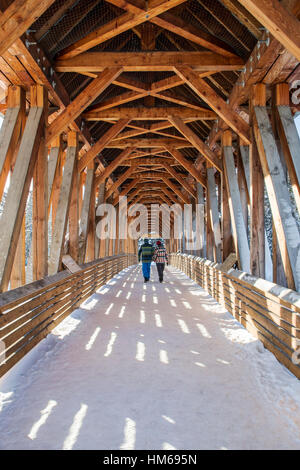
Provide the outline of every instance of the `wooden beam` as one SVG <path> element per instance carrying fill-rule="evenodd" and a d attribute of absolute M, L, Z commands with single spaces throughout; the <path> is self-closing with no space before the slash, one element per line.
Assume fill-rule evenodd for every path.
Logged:
<path fill-rule="evenodd" d="M 120 155 L 113 160 L 97 178 L 96 177 L 95 183 L 97 187 L 100 184 L 105 181 L 105 179 L 109 177 L 116 168 L 121 165 L 124 160 L 129 157 L 134 148 L 127 148 L 122 151 Z"/>
<path fill-rule="evenodd" d="M 89 121 L 114 121 L 117 119 L 144 120 L 161 120 L 168 119 L 169 116 L 174 115 L 179 116 L 183 119 L 194 119 L 215 120 L 217 116 L 215 112 L 210 110 L 201 111 L 193 109 L 176 107 L 157 108 L 135 107 L 120 107 L 101 111 L 87 111 L 83 113 L 83 118 Z"/>
<path fill-rule="evenodd" d="M 110 69 L 106 69 L 86 87 L 74 101 L 70 103 L 54 121 L 50 125 L 47 132 L 46 140 L 46 144 L 48 144 L 63 131 L 81 114 L 83 110 L 93 102 L 97 96 L 98 96 L 111 84 L 113 80 L 121 74 L 122 68 L 118 67 L 114 67 Z"/>
<path fill-rule="evenodd" d="M 193 164 L 184 157 L 181 152 L 172 147 L 166 147 L 166 150 L 174 157 L 176 161 L 192 175 L 196 180 L 196 181 L 206 188 L 207 184 L 205 180 L 200 173 Z"/>
<path fill-rule="evenodd" d="M 216 112 L 224 121 L 228 126 L 248 143 L 250 144 L 249 133 L 249 124 L 223 100 L 203 79 L 199 79 L 197 75 L 190 67 L 182 66 L 175 68 L 176 73 L 190 86 L 192 90 Z"/>
<path fill-rule="evenodd" d="M 0 16 L 0 56 L 11 47 L 20 36 L 25 33 L 28 28 L 48 9 L 54 2 L 54 0 L 14 0 L 5 10 Z"/>
<path fill-rule="evenodd" d="M 80 159 L 78 167 L 79 171 L 83 171 L 88 164 L 118 135 L 127 125 L 130 121 L 130 119 L 119 119 L 119 121 L 111 127 L 94 145 L 91 149 L 86 152 L 84 156 Z"/>
<path fill-rule="evenodd" d="M 267 28 L 278 41 L 300 61 L 300 24 L 296 17 L 277 0 L 238 0 L 261 24 Z"/>
<path fill-rule="evenodd" d="M 180 117 L 176 117 L 172 116 L 173 117 L 169 117 L 169 121 L 177 128 L 179 132 L 181 132 L 194 147 L 198 149 L 201 154 L 215 167 L 221 172 L 223 171 L 223 167 L 221 161 L 211 149 L 203 142 L 201 140 L 184 122 Z"/>
<path fill-rule="evenodd" d="M 196 28 L 191 25 L 187 24 L 180 18 L 169 13 L 165 13 L 159 16 L 156 16 L 150 19 L 150 22 L 155 24 L 161 28 L 165 29 L 185 38 L 186 39 L 200 45 L 205 48 L 227 56 L 235 56 L 235 54 L 227 44 L 210 34 Z M 134 14 L 139 14 L 144 10 L 138 6 L 127 1 L 112 0 L 108 0 L 108 2 L 113 4 L 116 6 Z"/>
<path fill-rule="evenodd" d="M 105 195 L 105 200 L 106 200 L 115 192 L 116 192 L 120 185 L 121 186 L 128 178 L 132 177 L 132 174 L 134 170 L 134 168 L 130 168 L 117 179 L 106 192 Z"/>
<path fill-rule="evenodd" d="M 184 178 L 173 168 L 168 164 L 167 163 L 163 163 L 162 165 L 170 174 L 174 179 L 176 179 L 181 186 L 195 199 L 196 199 L 196 193 L 192 186 L 186 182 Z"/>
<path fill-rule="evenodd" d="M 293 214 L 291 202 L 281 161 L 265 104 L 265 85 L 260 84 L 255 87 L 261 90 L 262 99 L 259 101 L 254 101 L 254 131 L 260 159 L 263 170 L 265 181 L 270 203 L 282 259 L 285 259 L 285 249 L 287 248 L 289 261 L 294 280 L 296 290 L 300 291 L 300 236 L 297 224 Z M 289 283 L 289 268 L 287 265 L 285 271 Z"/>
<path fill-rule="evenodd" d="M 201 72 L 216 72 L 240 70 L 244 65 L 243 59 L 239 58 L 225 57 L 216 53 L 207 51 L 195 52 L 156 52 L 90 52 L 81 54 L 78 56 L 70 59 L 60 58 L 55 62 L 55 67 L 58 72 L 71 72 L 82 73 L 89 72 L 98 73 L 102 71 L 106 68 L 117 67 L 122 67 L 124 72 L 151 71 L 174 71 L 174 67 L 185 66 L 190 66 L 194 71 Z"/>
<path fill-rule="evenodd" d="M 112 203 L 114 206 L 118 204 L 120 199 L 124 196 L 125 196 L 129 193 L 131 189 L 135 188 L 138 182 L 139 182 L 139 178 L 135 177 L 120 193 L 116 198 L 114 198 Z"/>
<path fill-rule="evenodd" d="M 62 150 L 62 135 L 58 136 L 52 143 L 50 150 L 48 162 L 48 213 L 50 212 L 50 208 L 52 200 L 52 196 L 54 187 L 54 183 L 57 171 L 59 170 L 59 159 L 61 158 Z"/>
<path fill-rule="evenodd" d="M 221 0 L 222 2 L 241 23 L 257 38 L 255 39 L 261 39 L 262 31 L 258 28 L 260 28 L 260 24 L 255 17 L 254 17 L 240 4 L 239 4 L 238 0 Z"/>
<path fill-rule="evenodd" d="M 225 131 L 222 140 L 222 147 L 224 158 L 224 169 L 228 194 L 229 196 L 229 204 L 231 216 L 231 222 L 233 230 L 236 251 L 238 256 L 241 270 L 250 273 L 250 252 L 248 242 L 247 231 L 245 225 L 237 177 L 233 153 L 231 131 Z"/>
<path fill-rule="evenodd" d="M 37 41 L 40 41 L 47 33 L 51 28 L 53 26 L 63 17 L 64 17 L 67 11 L 72 7 L 76 0 L 65 0 L 61 6 L 57 10 L 42 26 L 36 33 L 35 31 L 35 37 Z"/>
<path fill-rule="evenodd" d="M 180 190 L 175 184 L 170 181 L 169 177 L 162 176 L 161 178 L 172 191 L 186 204 L 190 204 L 190 200 L 189 197 L 188 197 L 180 191 Z"/>
<path fill-rule="evenodd" d="M 40 134 L 44 126 L 44 121 L 42 118 L 44 111 L 44 106 L 41 102 L 38 106 L 34 106 L 30 108 L 29 113 L 19 149 L 5 204 L 1 218 L 0 237 L 0 243 L 1 247 L 0 256 L 0 289 L 2 292 L 7 290 L 13 264 L 16 247 L 19 239 L 27 198 L 37 156 L 40 142 Z M 36 94 L 36 87 L 32 87 L 32 95 Z"/>
<path fill-rule="evenodd" d="M 7 108 L 0 131 L 0 200 L 1 200 L 8 175 L 11 168 L 12 160 L 13 156 L 18 149 L 18 147 L 22 130 L 23 122 L 25 118 L 26 102 L 26 96 L 25 91 L 22 87 L 16 86 L 8 87 L 7 104 Z"/>
<path fill-rule="evenodd" d="M 159 148 L 167 146 L 174 146 L 177 148 L 182 148 L 191 147 L 194 145 L 188 141 L 184 141 L 181 139 L 176 139 L 176 135 L 174 138 L 156 138 L 158 139 L 150 138 L 130 139 L 116 140 L 112 141 L 105 146 L 108 148 L 123 148 L 127 147 L 146 148 Z"/>
<path fill-rule="evenodd" d="M 187 0 L 156 0 L 149 3 L 147 11 L 143 10 L 136 14 L 133 14 L 129 12 L 122 15 L 97 29 L 72 45 L 68 47 L 61 52 L 61 57 L 66 58 L 73 57 L 124 32 L 138 25 L 150 20 L 152 18 L 186 1 Z M 150 6 L 152 2 L 153 7 Z"/>
<path fill-rule="evenodd" d="M 77 156 L 77 142 L 76 133 L 69 131 L 68 136 L 68 145 L 66 153 L 66 159 L 63 173 L 62 182 L 60 190 L 57 210 L 53 229 L 48 270 L 50 276 L 57 273 L 60 267 L 62 253 L 68 219 L 68 213 L 70 204 L 71 194 L 75 163 Z"/>

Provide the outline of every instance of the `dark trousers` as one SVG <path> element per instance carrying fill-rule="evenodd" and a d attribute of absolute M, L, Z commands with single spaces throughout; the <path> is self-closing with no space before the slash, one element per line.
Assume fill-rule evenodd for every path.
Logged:
<path fill-rule="evenodd" d="M 163 279 L 163 274 L 165 266 L 165 263 L 156 263 L 159 279 L 160 280 L 162 281 Z"/>

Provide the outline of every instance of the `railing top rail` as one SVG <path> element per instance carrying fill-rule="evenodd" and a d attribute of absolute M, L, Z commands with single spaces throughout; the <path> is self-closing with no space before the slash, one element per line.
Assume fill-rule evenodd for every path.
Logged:
<path fill-rule="evenodd" d="M 29 299 L 51 289 L 51 288 L 56 287 L 70 280 L 75 279 L 81 276 L 85 273 L 99 266 L 106 264 L 111 261 L 119 259 L 128 256 L 127 253 L 103 258 L 81 265 L 81 270 L 75 273 L 70 273 L 68 270 L 62 271 L 56 274 L 20 287 L 0 294 L 0 315 L 3 308 L 7 309 L 13 307 L 16 303 L 20 303 L 21 300 L 25 302 Z"/>
<path fill-rule="evenodd" d="M 286 306 L 292 310 L 296 310 L 300 314 L 300 293 L 288 288 L 279 285 L 261 278 L 259 278 L 248 273 L 234 269 L 230 269 L 227 273 L 222 272 L 227 278 L 239 283 L 244 286 L 253 289 L 273 301 L 277 301 Z M 200 257 L 188 254 L 175 253 L 172 255 L 190 258 L 208 267 L 216 269 L 221 272 L 219 264 Z"/>

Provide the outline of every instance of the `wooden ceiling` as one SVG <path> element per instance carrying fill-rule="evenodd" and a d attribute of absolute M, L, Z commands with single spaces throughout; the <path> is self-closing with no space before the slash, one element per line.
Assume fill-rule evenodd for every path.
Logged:
<path fill-rule="evenodd" d="M 122 182 L 121 189 L 137 176 L 144 179 L 143 170 L 165 172 L 177 189 L 183 187 L 183 181 L 189 174 L 205 185 L 205 163 L 212 164 L 218 171 L 222 171 L 222 164 L 215 150 L 221 130 L 228 127 L 245 142 L 249 142 L 249 129 L 247 105 L 251 84 L 263 78 L 269 84 L 282 80 L 291 80 L 299 71 L 297 48 L 286 40 L 283 30 L 281 43 L 265 30 L 266 16 L 255 14 L 255 1 L 248 2 L 233 0 L 49 0 L 46 11 L 36 10 L 36 20 L 27 31 L 0 59 L 0 86 L 4 89 L 10 83 L 28 85 L 36 81 L 46 84 L 50 92 L 50 108 L 53 112 L 47 134 L 48 144 L 74 121 L 82 135 L 84 146 L 80 153 L 81 159 L 79 167 L 82 172 L 90 162 L 102 162 L 94 167 L 98 176 L 109 175 L 114 180 L 124 174 L 128 167 L 135 166 L 135 173 Z M 282 1 L 283 7 L 294 8 L 294 14 L 298 15 L 297 2 Z M 12 1 L 0 0 L 0 9 L 4 11 Z M 201 172 L 190 166 L 197 161 L 204 164 Z M 110 164 L 111 171 L 103 169 Z"/>

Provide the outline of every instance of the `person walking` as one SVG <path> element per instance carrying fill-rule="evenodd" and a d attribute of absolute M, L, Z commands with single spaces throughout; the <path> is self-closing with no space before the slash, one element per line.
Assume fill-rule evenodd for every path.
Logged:
<path fill-rule="evenodd" d="M 148 239 L 144 239 L 144 243 L 143 244 L 140 248 L 138 254 L 138 261 L 142 260 L 142 270 L 144 278 L 144 282 L 148 282 L 150 280 L 151 264 L 154 252 L 154 247 L 150 244 Z"/>
<path fill-rule="evenodd" d="M 168 255 L 166 249 L 162 244 L 160 240 L 159 239 L 156 243 L 156 247 L 154 251 L 153 258 L 153 260 L 156 264 L 159 278 L 159 282 L 162 283 L 163 281 L 163 276 L 165 265 L 166 262 L 168 266 Z"/>

